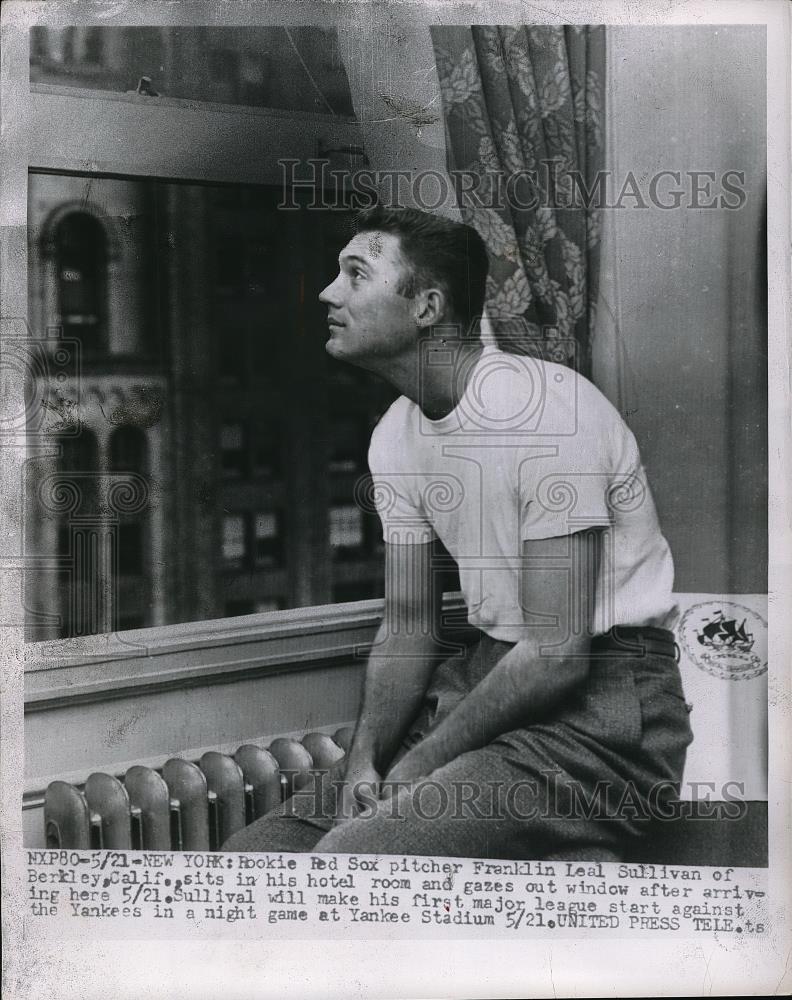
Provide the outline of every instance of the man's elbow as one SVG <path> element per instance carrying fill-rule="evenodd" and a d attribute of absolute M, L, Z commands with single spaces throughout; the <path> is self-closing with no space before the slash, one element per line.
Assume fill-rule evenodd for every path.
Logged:
<path fill-rule="evenodd" d="M 535 678 L 537 673 L 543 674 L 547 682 L 568 692 L 584 684 L 589 675 L 590 663 L 589 652 L 590 642 L 587 639 L 568 643 L 560 647 L 539 646 L 532 639 L 519 642 L 515 650 L 517 654 L 514 659 L 515 679 L 521 685 L 531 675 Z"/>

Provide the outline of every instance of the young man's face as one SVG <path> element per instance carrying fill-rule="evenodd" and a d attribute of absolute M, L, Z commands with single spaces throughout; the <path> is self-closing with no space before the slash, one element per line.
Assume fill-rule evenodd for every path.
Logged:
<path fill-rule="evenodd" d="M 403 355 L 415 346 L 418 328 L 415 321 L 415 302 L 396 291 L 404 275 L 404 266 L 399 247 L 399 238 L 390 233 L 364 232 L 355 236 L 339 254 L 339 276 L 319 294 L 320 301 L 328 307 L 328 325 L 331 334 L 325 349 L 334 357 L 366 368 L 381 369 L 392 359 Z"/>

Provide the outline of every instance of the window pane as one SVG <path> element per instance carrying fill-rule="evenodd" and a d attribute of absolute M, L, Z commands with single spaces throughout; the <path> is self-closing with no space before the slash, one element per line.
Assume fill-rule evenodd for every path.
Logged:
<path fill-rule="evenodd" d="M 221 429 L 220 442 L 223 475 L 231 478 L 244 476 L 247 468 L 247 460 L 244 429 L 243 424 L 224 424 Z"/>
<path fill-rule="evenodd" d="M 279 517 L 275 512 L 259 512 L 255 514 L 254 527 L 255 555 L 256 566 L 274 566 L 281 563 L 281 543 Z"/>
<path fill-rule="evenodd" d="M 88 213 L 75 210 L 65 215 L 56 226 L 54 235 L 58 281 L 59 324 L 65 336 L 78 339 L 85 354 L 97 353 L 104 348 L 105 305 L 107 272 L 106 234 L 101 223 Z"/>
<path fill-rule="evenodd" d="M 119 543 L 118 548 L 119 574 L 123 576 L 138 575 L 143 572 L 143 535 L 141 523 L 120 523 L 118 530 Z"/>
<path fill-rule="evenodd" d="M 222 426 L 221 435 L 221 446 L 224 450 L 240 450 L 243 446 L 244 435 L 243 434 L 243 428 L 241 424 L 226 424 Z"/>
<path fill-rule="evenodd" d="M 256 515 L 255 526 L 255 536 L 257 540 L 270 539 L 278 536 L 277 516 L 272 513 L 260 513 Z"/>
<path fill-rule="evenodd" d="M 33 26 L 30 33 L 30 83 L 88 88 L 121 93 L 139 93 L 161 97 L 348 116 L 353 114 L 349 84 L 341 61 L 336 30 L 317 27 L 83 27 L 53 28 Z"/>
<path fill-rule="evenodd" d="M 222 548 L 223 558 L 227 560 L 240 560 L 244 558 L 246 553 L 245 534 L 245 520 L 243 516 L 237 515 L 223 517 L 223 539 Z"/>
<path fill-rule="evenodd" d="M 271 612 L 279 610 L 283 607 L 283 602 L 278 598 L 267 600 L 257 601 L 253 610 L 257 613 Z"/>
<path fill-rule="evenodd" d="M 329 603 L 348 595 L 375 594 L 384 572 L 378 516 L 355 506 L 372 427 L 395 396 L 385 384 L 326 355 L 326 310 L 317 297 L 337 272 L 337 255 L 350 236 L 348 213 L 337 210 L 281 211 L 282 191 L 273 187 L 190 185 L 154 181 L 32 173 L 29 179 L 29 310 L 44 361 L 28 398 L 47 402 L 30 439 L 42 453 L 60 457 L 32 460 L 28 496 L 27 553 L 43 557 L 29 573 L 30 614 L 60 613 L 61 625 L 30 627 L 31 639 L 116 628 L 132 620 L 146 626 Z M 58 326 L 65 284 L 77 285 L 104 260 L 104 290 L 92 300 L 84 288 L 70 303 L 75 315 L 101 314 L 102 350 L 90 352 L 85 339 Z M 115 577 L 106 581 L 114 602 L 109 619 L 92 613 L 77 620 L 74 611 L 102 572 Z M 104 537 L 113 538 L 114 559 L 100 548 Z M 77 361 L 62 361 L 78 342 Z M 59 248 L 67 258 L 56 267 Z"/>
<path fill-rule="evenodd" d="M 330 508 L 330 543 L 333 548 L 353 548 L 361 546 L 363 542 L 363 525 L 362 512 L 358 507 L 349 505 Z"/>
<path fill-rule="evenodd" d="M 110 439 L 110 464 L 113 471 L 145 474 L 147 465 L 147 440 L 144 432 L 140 427 L 122 426 L 113 432 Z"/>

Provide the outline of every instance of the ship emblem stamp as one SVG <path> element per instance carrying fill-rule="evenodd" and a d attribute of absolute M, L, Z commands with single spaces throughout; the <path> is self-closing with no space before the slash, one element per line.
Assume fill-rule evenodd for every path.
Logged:
<path fill-rule="evenodd" d="M 714 601 L 693 605 L 684 614 L 677 628 L 679 644 L 692 662 L 700 669 L 716 677 L 729 680 L 746 680 L 759 676 L 767 670 L 767 623 L 757 612 L 745 606 L 728 601 Z"/>

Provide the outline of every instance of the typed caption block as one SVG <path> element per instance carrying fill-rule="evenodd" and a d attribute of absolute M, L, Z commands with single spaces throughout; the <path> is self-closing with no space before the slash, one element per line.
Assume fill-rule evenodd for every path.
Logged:
<path fill-rule="evenodd" d="M 475 860 L 401 856 L 318 855 L 29 850 L 26 869 L 27 929 L 79 935 L 107 932 L 113 936 L 180 936 L 191 933 L 216 937 L 315 937 L 517 936 L 521 934 L 574 937 L 594 933 L 622 937 L 672 936 L 693 938 L 708 935 L 742 938 L 764 935 L 767 927 L 767 870 L 639 864 Z"/>

